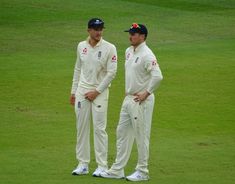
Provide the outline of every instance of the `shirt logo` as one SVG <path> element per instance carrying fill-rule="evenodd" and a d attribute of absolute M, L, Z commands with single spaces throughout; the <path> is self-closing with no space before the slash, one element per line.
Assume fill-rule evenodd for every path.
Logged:
<path fill-rule="evenodd" d="M 81 102 L 79 100 L 77 106 L 79 108 L 81 108 Z"/>
<path fill-rule="evenodd" d="M 113 62 L 117 62 L 117 57 L 114 55 L 111 60 Z"/>
<path fill-rule="evenodd" d="M 100 50 L 98 53 L 98 59 L 102 58 L 101 57 L 102 52 Z"/>
<path fill-rule="evenodd" d="M 139 57 L 137 57 L 135 61 L 135 63 L 137 63 L 139 59 Z"/>
<path fill-rule="evenodd" d="M 126 60 L 128 60 L 130 58 L 130 54 L 129 52 L 126 56 Z"/>
<path fill-rule="evenodd" d="M 82 52 L 82 54 L 87 54 L 87 48 L 84 48 Z"/>

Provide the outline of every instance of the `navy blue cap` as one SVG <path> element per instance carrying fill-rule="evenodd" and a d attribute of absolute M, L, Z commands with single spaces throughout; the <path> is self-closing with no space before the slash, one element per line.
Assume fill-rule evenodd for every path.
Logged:
<path fill-rule="evenodd" d="M 88 23 L 88 28 L 104 28 L 104 23 L 101 19 L 97 18 L 93 18 L 89 20 Z"/>
<path fill-rule="evenodd" d="M 148 31 L 145 25 L 141 24 L 133 23 L 129 30 L 125 30 L 124 32 L 135 33 L 144 34 L 146 38 L 148 34 Z"/>

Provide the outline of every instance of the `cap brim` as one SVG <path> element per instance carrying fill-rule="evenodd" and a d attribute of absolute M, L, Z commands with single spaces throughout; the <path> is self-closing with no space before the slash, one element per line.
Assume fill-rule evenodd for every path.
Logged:
<path fill-rule="evenodd" d="M 93 29 L 91 28 L 96 29 L 100 29 L 98 28 L 104 29 L 106 27 L 102 26 L 92 26 L 87 28 L 90 28 Z"/>
<path fill-rule="evenodd" d="M 124 32 L 134 33 L 138 33 L 138 31 L 133 30 L 129 29 L 131 30 L 125 30 Z"/>

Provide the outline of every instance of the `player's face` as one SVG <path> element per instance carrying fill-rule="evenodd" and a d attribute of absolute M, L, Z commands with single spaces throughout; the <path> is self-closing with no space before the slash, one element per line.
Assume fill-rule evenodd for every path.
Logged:
<path fill-rule="evenodd" d="M 129 37 L 130 43 L 132 46 L 137 46 L 144 41 L 144 35 L 137 33 L 129 33 Z"/>
<path fill-rule="evenodd" d="M 89 34 L 91 39 L 92 39 L 98 42 L 98 40 L 99 42 L 102 36 L 103 30 L 103 28 L 89 28 L 88 31 Z"/>

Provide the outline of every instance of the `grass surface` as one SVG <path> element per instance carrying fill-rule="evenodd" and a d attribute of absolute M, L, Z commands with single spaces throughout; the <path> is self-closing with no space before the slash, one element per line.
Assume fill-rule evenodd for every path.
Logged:
<path fill-rule="evenodd" d="M 72 169 L 76 166 L 75 151 L 75 117 L 73 109 L 69 104 L 70 89 L 76 55 L 76 47 L 78 42 L 85 39 L 87 35 L 86 30 L 87 20 L 93 17 L 102 17 L 107 25 L 103 37 L 117 46 L 119 58 L 118 73 L 110 90 L 110 95 L 107 131 L 109 135 L 109 166 L 114 161 L 116 152 L 115 144 L 116 138 L 115 132 L 124 95 L 124 52 L 129 44 L 127 34 L 123 32 L 133 22 L 146 23 L 150 33 L 147 42 L 157 56 L 165 79 L 157 92 L 152 128 L 149 166 L 151 180 L 147 183 L 172 184 L 233 184 L 235 180 L 235 132 L 234 115 L 235 89 L 234 85 L 235 77 L 235 23 L 235 0 L 229 0 L 166 0 L 133 0 L 123 1 L 107 0 L 87 1 L 43 0 L 39 1 L 21 0 L 0 0 L 0 90 L 0 180 L 0 184 L 35 183 L 59 183 L 84 183 L 89 184 L 104 183 L 128 183 L 124 180 L 107 180 L 89 176 L 75 177 L 71 175 Z M 136 147 L 134 147 L 130 160 L 125 170 L 127 174 L 133 173 L 137 158 Z M 90 172 L 94 170 L 96 166 L 92 149 L 92 159 L 90 165 Z"/>

